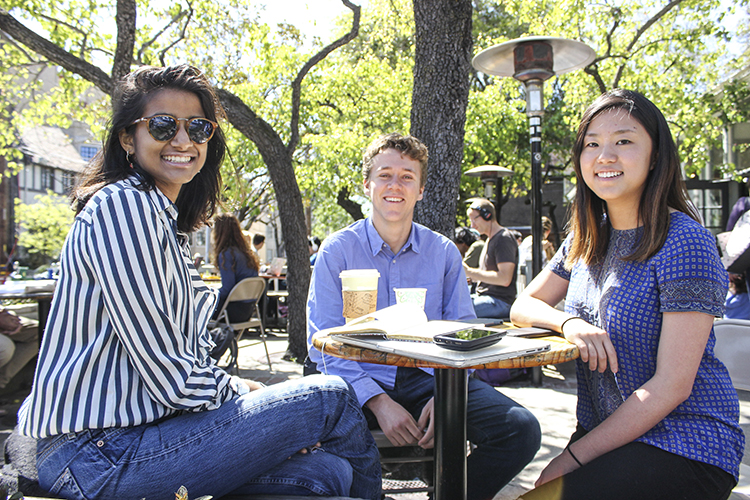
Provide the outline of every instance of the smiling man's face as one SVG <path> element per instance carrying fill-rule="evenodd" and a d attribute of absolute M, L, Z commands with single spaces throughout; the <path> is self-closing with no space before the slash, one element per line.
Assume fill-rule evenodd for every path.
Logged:
<path fill-rule="evenodd" d="M 373 206 L 373 221 L 377 227 L 379 223 L 394 224 L 411 224 L 414 208 L 417 201 L 422 199 L 423 189 L 421 185 L 421 167 L 419 162 L 410 158 L 399 151 L 391 148 L 383 151 L 374 157 L 369 177 L 364 183 L 365 194 L 371 199 Z"/>

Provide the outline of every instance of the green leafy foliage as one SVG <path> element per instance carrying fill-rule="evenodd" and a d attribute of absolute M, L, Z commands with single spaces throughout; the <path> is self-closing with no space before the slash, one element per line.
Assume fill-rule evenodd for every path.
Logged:
<path fill-rule="evenodd" d="M 74 217 L 73 212 L 68 205 L 61 197 L 50 192 L 46 195 L 39 195 L 35 197 L 36 203 L 26 205 L 17 199 L 15 206 L 16 221 L 20 230 L 18 236 L 18 245 L 26 250 L 30 257 L 29 266 L 34 267 L 58 259 L 67 234 L 72 224 Z"/>

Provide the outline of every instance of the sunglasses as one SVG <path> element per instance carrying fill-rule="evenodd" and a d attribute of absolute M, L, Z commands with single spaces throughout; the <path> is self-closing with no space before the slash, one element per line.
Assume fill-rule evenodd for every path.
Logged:
<path fill-rule="evenodd" d="M 176 136 L 178 128 L 178 121 L 186 121 L 186 130 L 191 141 L 197 144 L 203 144 L 209 141 L 218 127 L 217 123 L 205 118 L 177 118 L 173 116 L 160 114 L 148 117 L 139 118 L 130 124 L 134 125 L 141 122 L 147 122 L 149 134 L 157 141 L 162 142 L 166 142 L 171 140 Z"/>

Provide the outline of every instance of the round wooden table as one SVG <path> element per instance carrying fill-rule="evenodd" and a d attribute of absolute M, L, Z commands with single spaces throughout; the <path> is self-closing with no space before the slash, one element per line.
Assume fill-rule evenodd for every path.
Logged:
<path fill-rule="evenodd" d="M 345 344 L 327 336 L 325 330 L 313 336 L 312 343 L 321 352 L 337 357 L 362 362 L 406 367 L 435 368 L 435 395 L 434 414 L 435 436 L 435 496 L 435 500 L 466 500 L 466 422 L 468 383 L 464 368 L 525 368 L 566 362 L 576 359 L 579 355 L 577 347 L 558 335 L 539 338 L 550 344 L 550 349 L 545 352 L 485 363 L 463 368 L 455 368 L 429 361 L 420 360 L 405 356 Z"/>

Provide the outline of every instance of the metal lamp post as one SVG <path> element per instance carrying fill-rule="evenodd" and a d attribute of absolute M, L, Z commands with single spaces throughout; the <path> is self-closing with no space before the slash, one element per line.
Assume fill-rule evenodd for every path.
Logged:
<path fill-rule="evenodd" d="M 554 76 L 584 67 L 592 62 L 596 55 L 593 49 L 581 42 L 567 39 L 544 37 L 528 37 L 509 41 L 486 49 L 473 58 L 472 64 L 475 69 L 486 74 L 507 77 L 511 76 L 524 83 L 526 95 L 526 113 L 529 119 L 530 133 L 532 180 L 532 271 L 534 277 L 541 271 L 542 255 L 542 174 L 541 119 L 544 113 L 543 92 L 543 82 Z"/>
<path fill-rule="evenodd" d="M 471 177 L 479 177 L 484 185 L 484 197 L 492 201 L 495 206 L 498 222 L 500 219 L 500 204 L 501 195 L 502 177 L 513 176 L 513 171 L 509 168 L 492 165 L 482 165 L 466 171 L 464 174 Z"/>

